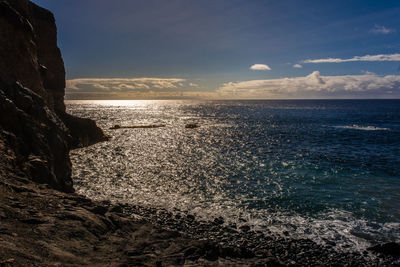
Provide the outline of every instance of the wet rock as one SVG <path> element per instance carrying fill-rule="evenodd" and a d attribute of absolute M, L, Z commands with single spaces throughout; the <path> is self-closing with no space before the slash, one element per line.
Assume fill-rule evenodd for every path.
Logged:
<path fill-rule="evenodd" d="M 229 227 L 224 228 L 224 229 L 227 233 L 232 234 L 238 233 L 237 228 L 236 230 L 236 226 L 234 227 L 229 226 Z"/>
<path fill-rule="evenodd" d="M 382 254 L 396 256 L 400 256 L 400 244 L 393 242 L 388 242 L 390 243 L 381 244 L 368 248 L 367 250 L 380 253 Z"/>
<path fill-rule="evenodd" d="M 271 256 L 264 259 L 263 260 L 259 265 L 255 264 L 254 266 L 260 266 L 277 267 L 283 267 L 288 265 L 286 264 L 285 264 L 276 258 Z M 318 264 L 314 266 L 324 266 L 322 264 L 320 265 L 319 265 Z M 304 266 L 308 266 L 311 264 L 306 264 Z M 297 264 L 299 265 L 294 265 L 297 266 L 301 266 L 301 264 Z"/>
<path fill-rule="evenodd" d="M 10 185 L 8 186 L 14 190 L 14 191 L 18 193 L 22 193 L 33 192 L 32 190 L 24 186 L 20 186 Z"/>
<path fill-rule="evenodd" d="M 76 194 L 70 194 L 62 196 L 62 199 L 69 203 L 76 204 L 74 203 L 83 204 L 87 206 L 92 206 L 93 204 L 92 200 L 84 196 Z"/>
<path fill-rule="evenodd" d="M 124 252 L 126 255 L 131 256 L 139 256 L 143 254 L 143 251 L 139 249 L 135 249 L 133 250 L 129 250 Z"/>
<path fill-rule="evenodd" d="M 284 231 L 283 234 L 285 236 L 289 236 L 289 232 L 288 231 Z"/>
<path fill-rule="evenodd" d="M 251 227 L 250 229 L 250 226 L 246 225 L 243 225 L 238 228 L 243 232 L 247 232 L 250 231 Z"/>
<path fill-rule="evenodd" d="M 326 244 L 333 247 L 336 246 L 336 242 L 328 240 L 324 241 L 326 242 Z"/>
<path fill-rule="evenodd" d="M 104 214 L 108 211 L 108 207 L 107 207 L 100 205 L 96 205 L 93 207 L 89 208 L 90 211 L 96 214 L 101 215 L 106 215 Z"/>
<path fill-rule="evenodd" d="M 212 245 L 209 245 L 204 248 L 204 258 L 210 261 L 216 261 L 218 258 L 220 254 L 219 255 L 219 250 L 216 246 Z"/>
<path fill-rule="evenodd" d="M 53 173 L 50 172 L 50 167 L 49 169 L 48 163 L 38 157 L 31 155 L 29 158 L 28 166 L 31 177 L 33 181 L 40 183 L 48 183 L 53 184 L 56 182 L 56 178 L 55 178 Z"/>
<path fill-rule="evenodd" d="M 113 206 L 112 206 L 109 211 L 112 212 L 119 213 L 123 213 L 123 209 L 121 205 L 117 204 Z"/>
<path fill-rule="evenodd" d="M 185 128 L 190 129 L 192 129 L 200 127 L 198 124 L 194 123 L 190 123 L 188 124 L 187 125 L 186 123 Z"/>
<path fill-rule="evenodd" d="M 0 227 L 0 234 L 11 235 L 12 233 L 10 230 L 4 227 Z"/>
<path fill-rule="evenodd" d="M 242 247 L 241 246 L 240 251 L 239 257 L 242 258 L 253 258 L 255 255 L 251 250 L 244 247 Z"/>
<path fill-rule="evenodd" d="M 24 223 L 29 224 L 34 224 L 32 225 L 38 224 L 42 224 L 48 222 L 47 220 L 40 218 L 28 218 L 30 219 L 26 219 L 20 220 Z"/>
<path fill-rule="evenodd" d="M 136 129 L 140 128 L 144 129 L 149 128 L 161 128 L 167 126 L 164 124 L 146 124 L 142 125 L 127 125 L 123 126 L 119 125 L 115 125 L 109 129 L 112 129 L 110 130 L 123 129 Z"/>
<path fill-rule="evenodd" d="M 121 218 L 118 216 L 114 214 L 107 214 L 106 217 L 113 225 L 114 226 L 117 228 L 121 228 L 122 226 L 121 222 Z"/>
<path fill-rule="evenodd" d="M 214 219 L 214 224 L 219 225 L 225 224 L 223 223 L 225 222 L 223 217 L 219 217 Z"/>

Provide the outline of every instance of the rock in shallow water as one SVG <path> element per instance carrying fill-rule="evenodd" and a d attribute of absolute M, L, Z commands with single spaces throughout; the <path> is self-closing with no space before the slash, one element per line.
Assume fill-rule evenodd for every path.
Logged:
<path fill-rule="evenodd" d="M 190 123 L 188 124 L 187 125 L 186 123 L 185 128 L 190 129 L 192 129 L 200 127 L 198 124 L 194 123 Z"/>

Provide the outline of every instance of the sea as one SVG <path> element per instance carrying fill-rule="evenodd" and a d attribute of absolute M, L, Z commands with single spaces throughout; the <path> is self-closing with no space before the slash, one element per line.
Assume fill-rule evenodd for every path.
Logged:
<path fill-rule="evenodd" d="M 71 151 L 74 185 L 78 192 L 96 200 L 104 200 L 192 214 L 198 221 L 211 220 L 222 217 L 225 224 L 248 225 L 253 230 L 301 239 L 306 238 L 321 244 L 334 242 L 336 249 L 361 251 L 374 244 L 400 240 L 400 100 L 278 100 L 246 101 L 141 100 L 73 101 L 66 101 L 68 112 L 77 116 L 91 118 L 112 138 L 108 141 Z M 109 129 L 116 125 L 125 126 L 156 125 L 166 125 L 158 128 L 129 128 Z M 199 128 L 185 128 L 185 124 L 197 124 Z"/>

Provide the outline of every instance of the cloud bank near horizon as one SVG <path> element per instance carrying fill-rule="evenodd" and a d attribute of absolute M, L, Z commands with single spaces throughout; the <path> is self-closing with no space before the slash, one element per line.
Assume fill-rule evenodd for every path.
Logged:
<path fill-rule="evenodd" d="M 152 78 L 114 79 L 76 79 L 67 81 L 67 99 L 272 99 L 325 98 L 400 98 L 400 75 L 394 75 L 380 76 L 367 72 L 361 75 L 323 76 L 317 70 L 308 75 L 300 77 L 285 78 L 231 82 L 227 82 L 215 89 L 207 89 L 185 79 L 173 78 Z"/>
<path fill-rule="evenodd" d="M 215 93 L 210 94 L 209 92 L 200 91 L 198 84 L 181 78 L 82 78 L 78 79 L 71 79 L 66 81 L 66 99 L 182 99 L 205 98 L 215 98 Z"/>
<path fill-rule="evenodd" d="M 400 61 L 400 55 L 399 53 L 397 54 L 386 54 L 374 55 L 356 56 L 352 58 L 345 59 L 337 58 L 331 58 L 315 59 L 311 59 L 305 60 L 301 63 L 334 63 L 355 62 L 373 62 L 394 61 Z"/>
<path fill-rule="evenodd" d="M 298 98 L 351 98 L 356 97 L 365 98 L 369 98 L 373 97 L 377 98 L 386 97 L 391 98 L 400 96 L 400 75 L 396 75 L 378 76 L 373 74 L 355 75 L 331 76 L 322 76 L 319 71 L 315 71 L 305 77 L 286 78 L 262 80 L 254 80 L 238 82 L 229 82 L 224 84 L 218 89 L 218 93 L 222 96 L 228 98 Z"/>
<path fill-rule="evenodd" d="M 177 89 L 184 86 L 184 82 L 186 82 L 186 79 L 176 78 L 84 78 L 80 79 L 72 79 L 66 81 L 66 87 L 68 91 L 78 91 L 82 92 L 85 91 L 89 92 L 120 91 L 141 91 L 169 89 Z M 192 83 L 188 86 L 192 86 L 195 84 Z"/>

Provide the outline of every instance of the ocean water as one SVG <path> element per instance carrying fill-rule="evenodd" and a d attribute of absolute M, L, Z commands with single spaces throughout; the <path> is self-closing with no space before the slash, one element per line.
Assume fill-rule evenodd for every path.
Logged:
<path fill-rule="evenodd" d="M 310 238 L 321 244 L 334 240 L 337 250 L 361 250 L 377 242 L 400 241 L 400 100 L 290 100 L 284 101 L 66 101 L 68 111 L 73 114 L 94 119 L 112 140 L 72 151 L 73 177 L 77 191 L 92 198 L 167 209 L 174 212 L 190 212 L 199 220 L 211 220 L 222 215 L 227 223 L 246 224 L 257 230 L 280 235 L 288 235 L 293 238 Z M 108 129 L 117 124 L 124 126 L 151 124 L 166 124 L 163 128 Z M 185 129 L 185 123 L 197 123 L 201 127 L 194 129 Z"/>

